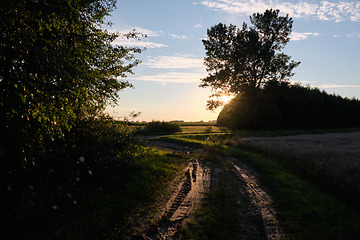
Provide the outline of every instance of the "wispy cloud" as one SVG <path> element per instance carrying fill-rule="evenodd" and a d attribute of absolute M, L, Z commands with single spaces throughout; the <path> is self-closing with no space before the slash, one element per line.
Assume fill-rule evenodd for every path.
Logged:
<path fill-rule="evenodd" d="M 348 37 L 353 37 L 360 38 L 360 34 L 355 32 L 353 33 L 345 35 Z"/>
<path fill-rule="evenodd" d="M 168 35 L 171 36 L 173 38 L 178 39 L 182 39 L 180 40 L 184 39 L 188 39 L 188 37 L 184 35 L 170 34 Z"/>
<path fill-rule="evenodd" d="M 342 22 L 343 21 L 351 21 L 356 22 L 360 21 L 360 1 L 341 1 L 335 2 L 323 1 L 316 3 L 308 3 L 304 1 L 292 2 L 289 1 L 273 0 L 206 0 L 199 3 L 211 9 L 217 11 L 221 11 L 233 14 L 250 15 L 256 12 L 263 12 L 267 9 L 271 8 L 278 9 L 282 12 L 287 13 L 292 17 L 297 18 L 304 18 L 328 21 Z"/>
<path fill-rule="evenodd" d="M 176 56 L 161 56 L 149 57 L 147 62 L 144 65 L 151 68 L 178 69 L 195 68 L 200 68 L 205 69 L 204 65 L 203 64 L 203 59 L 194 57 L 191 55 L 178 55 Z"/>
<path fill-rule="evenodd" d="M 156 43 L 154 42 L 141 40 L 131 39 L 123 39 L 117 38 L 112 44 L 119 45 L 130 47 L 138 47 L 151 48 L 155 48 L 168 47 L 168 45 L 160 43 Z"/>
<path fill-rule="evenodd" d="M 148 81 L 152 81 L 166 83 L 166 82 L 183 83 L 196 82 L 200 82 L 200 79 L 204 78 L 205 74 L 204 73 L 196 72 L 190 73 L 192 72 L 181 73 L 183 72 L 167 72 L 165 73 L 161 73 L 153 75 L 146 75 L 134 77 L 133 79 L 137 80 Z"/>
<path fill-rule="evenodd" d="M 173 56 L 160 56 L 148 57 L 147 61 L 143 65 L 149 68 L 158 69 L 157 71 L 163 71 L 153 75 L 149 75 L 137 76 L 133 79 L 139 80 L 148 81 L 153 81 L 165 83 L 168 82 L 184 83 L 191 82 L 200 82 L 200 80 L 206 76 L 206 72 L 205 67 L 203 64 L 203 58 L 198 58 L 192 55 L 177 54 Z"/>
<path fill-rule="evenodd" d="M 294 41 L 304 40 L 309 38 L 310 37 L 317 37 L 321 35 L 319 33 L 307 32 L 300 33 L 298 32 L 292 32 L 292 34 L 290 36 L 291 40 Z"/>
<path fill-rule="evenodd" d="M 141 34 L 146 35 L 146 37 L 139 36 L 140 40 L 134 38 L 128 39 L 125 37 L 119 36 L 112 44 L 119 45 L 130 47 L 136 47 L 153 48 L 168 47 L 168 45 L 151 41 L 148 41 L 149 38 L 156 38 L 165 35 L 162 31 L 155 31 L 147 29 L 140 27 L 131 26 L 127 26 L 125 27 L 118 28 L 116 27 L 112 27 L 108 29 L 107 30 L 111 32 L 121 33 L 125 34 L 130 32 L 134 32 L 134 31 Z"/>
<path fill-rule="evenodd" d="M 323 85 L 319 85 L 316 87 L 323 88 L 360 88 L 360 85 L 354 85 L 338 84 L 321 84 Z"/>
<path fill-rule="evenodd" d="M 119 28 L 113 27 L 108 30 L 115 32 L 126 33 L 135 31 L 142 34 L 146 35 L 148 37 L 158 37 L 164 35 L 164 32 L 162 31 L 157 31 L 146 29 L 141 27 L 133 26 L 127 26 Z"/>

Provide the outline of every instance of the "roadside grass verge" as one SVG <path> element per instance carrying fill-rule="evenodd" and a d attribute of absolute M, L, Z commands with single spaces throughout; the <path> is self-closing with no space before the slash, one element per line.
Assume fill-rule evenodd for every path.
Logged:
<path fill-rule="evenodd" d="M 186 144 L 201 144 L 209 151 L 213 151 L 219 154 L 234 156 L 242 162 L 255 169 L 262 176 L 261 183 L 269 189 L 274 201 L 274 206 L 278 213 L 280 223 L 291 239 L 360 239 L 360 214 L 349 206 L 302 177 L 299 172 L 288 168 L 275 158 L 271 158 L 244 150 L 237 148 L 215 143 L 211 141 L 203 141 L 175 136 L 167 137 L 168 141 L 174 140 L 179 143 L 182 142 Z M 212 208 L 212 213 L 207 215 L 215 219 L 220 216 L 216 213 L 216 209 Z"/>

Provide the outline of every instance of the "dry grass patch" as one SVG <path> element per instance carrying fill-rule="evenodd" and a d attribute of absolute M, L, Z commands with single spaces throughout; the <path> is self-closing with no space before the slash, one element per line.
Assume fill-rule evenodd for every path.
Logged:
<path fill-rule="evenodd" d="M 360 137 L 360 132 L 352 133 L 335 133 L 312 135 L 304 135 L 281 137 L 273 137 L 267 138 L 261 137 L 231 139 L 231 143 L 236 146 L 258 151 L 270 156 L 280 159 L 286 166 L 308 177 L 317 183 L 326 190 L 331 192 L 360 208 Z"/>

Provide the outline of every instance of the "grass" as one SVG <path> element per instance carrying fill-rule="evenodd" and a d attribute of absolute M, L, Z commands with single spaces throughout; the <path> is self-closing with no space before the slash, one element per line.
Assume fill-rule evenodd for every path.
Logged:
<path fill-rule="evenodd" d="M 139 146 L 137 150 L 126 157 L 127 163 L 119 162 L 120 166 L 115 164 L 109 171 L 116 171 L 116 174 L 111 174 L 115 179 L 108 179 L 108 182 L 102 187 L 94 185 L 92 191 L 86 193 L 86 198 L 77 199 L 77 207 L 73 209 L 71 214 L 66 218 L 66 222 L 60 223 L 56 231 L 50 236 L 50 239 L 107 239 L 120 238 L 126 235 L 133 224 L 136 220 L 135 215 L 144 212 L 150 212 L 158 196 L 163 194 L 169 181 L 183 168 L 188 159 L 178 155 L 169 154 L 169 153 Z M 34 233 L 33 238 L 39 238 L 38 233 Z"/>
<path fill-rule="evenodd" d="M 219 181 L 211 188 L 211 192 L 207 194 L 200 209 L 196 210 L 194 220 L 188 223 L 187 228 L 184 232 L 185 232 L 186 239 L 191 239 L 195 240 L 200 239 L 239 239 L 238 230 L 236 232 L 238 219 L 236 208 L 237 208 L 236 202 L 237 198 L 237 182 L 231 181 L 234 180 L 227 171 L 222 171 L 219 175 Z M 232 183 L 234 184 L 227 184 Z"/>
<path fill-rule="evenodd" d="M 246 196 L 242 195 L 239 190 L 241 188 L 240 183 L 233 175 L 231 171 L 232 165 L 231 161 L 227 160 L 220 155 L 209 148 L 207 152 L 200 156 L 213 169 L 212 178 L 217 179 L 212 181 L 210 191 L 206 194 L 201 207 L 195 210 L 193 220 L 188 222 L 183 231 L 183 239 L 199 240 L 202 239 L 207 240 L 216 239 L 243 239 L 243 233 L 247 231 L 246 226 L 239 224 L 245 219 L 239 218 L 239 212 L 243 212 L 247 211 L 247 204 L 251 200 Z M 257 218 L 251 214 L 250 218 Z"/>
<path fill-rule="evenodd" d="M 333 196 L 302 176 L 298 171 L 291 170 L 275 158 L 268 157 L 233 147 L 223 145 L 212 142 L 186 138 L 179 136 L 173 136 L 166 138 L 170 141 L 172 139 L 178 142 L 202 144 L 215 151 L 224 155 L 232 155 L 253 168 L 262 175 L 262 182 L 270 191 L 273 197 L 275 207 L 279 213 L 280 223 L 292 239 L 360 239 L 360 214 L 355 210 Z M 221 213 L 216 213 L 216 207 L 212 207 L 210 213 L 204 215 L 205 219 L 210 217 L 222 219 Z M 201 217 L 195 225 L 196 226 L 203 224 Z M 211 234 L 211 228 L 206 228 L 204 230 Z M 213 198 L 210 196 L 209 202 Z M 202 239 L 195 237 L 193 239 Z"/>
<path fill-rule="evenodd" d="M 215 123 L 191 122 L 192 123 L 180 122 L 167 122 L 151 121 L 153 122 L 141 123 L 131 123 L 130 127 L 138 130 L 139 134 L 148 135 L 153 135 L 176 134 L 181 134 L 179 135 L 188 134 L 205 134 L 214 133 L 212 134 L 219 133 L 226 133 L 229 131 L 225 128 L 216 126 Z"/>

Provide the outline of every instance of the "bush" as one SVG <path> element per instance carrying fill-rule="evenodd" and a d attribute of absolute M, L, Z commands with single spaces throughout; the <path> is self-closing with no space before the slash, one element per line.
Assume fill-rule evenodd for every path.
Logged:
<path fill-rule="evenodd" d="M 21 239 L 26 238 L 40 239 L 46 238 L 71 219 L 73 214 L 94 196 L 104 194 L 114 188 L 118 191 L 124 183 L 123 172 L 131 170 L 131 154 L 137 151 L 136 141 L 125 124 L 120 124 L 105 116 L 80 120 L 62 139 L 45 142 L 38 154 L 32 154 L 26 161 L 30 162 L 27 168 L 14 168 L 15 164 L 11 166 L 2 165 L 0 171 L 1 182 L 0 187 L 1 202 L 0 209 L 2 213 L 0 220 L 3 224 L 0 229 L 2 236 L 10 236 Z"/>
<path fill-rule="evenodd" d="M 181 127 L 177 123 L 167 122 L 161 121 L 163 122 L 157 121 L 151 121 L 153 122 L 149 122 L 143 129 L 143 132 L 146 133 L 173 133 L 180 132 L 182 131 Z"/>

